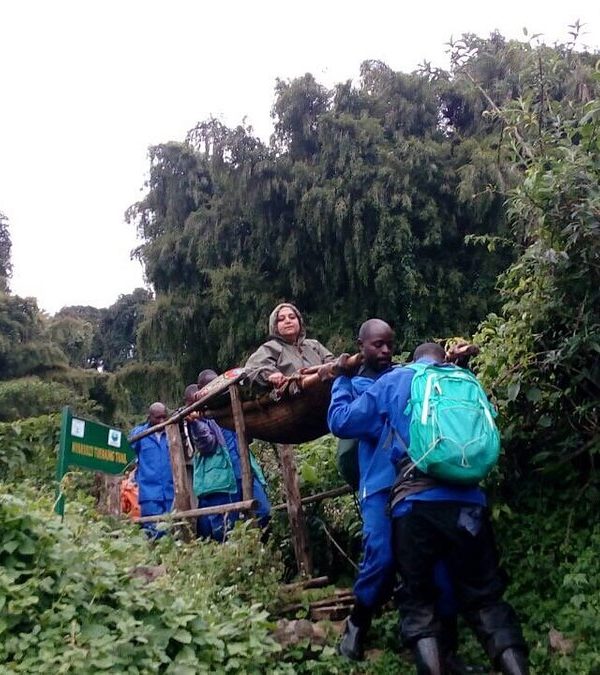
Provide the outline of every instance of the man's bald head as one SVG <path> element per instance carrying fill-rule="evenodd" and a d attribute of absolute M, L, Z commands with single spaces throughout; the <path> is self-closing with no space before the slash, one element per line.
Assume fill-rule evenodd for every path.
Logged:
<path fill-rule="evenodd" d="M 161 402 L 155 402 L 149 406 L 148 413 L 148 421 L 152 427 L 153 426 L 160 423 L 165 421 L 167 417 L 167 409 L 165 405 Z"/>
<path fill-rule="evenodd" d="M 376 318 L 365 321 L 360 327 L 357 342 L 365 363 L 369 367 L 377 372 L 381 372 L 387 370 L 391 365 L 391 360 L 394 348 L 394 332 L 387 322 Z"/>
<path fill-rule="evenodd" d="M 393 334 L 393 331 L 387 322 L 377 318 L 373 318 L 364 322 L 360 327 L 358 335 L 358 339 L 359 343 L 371 337 L 374 332 L 388 332 Z"/>

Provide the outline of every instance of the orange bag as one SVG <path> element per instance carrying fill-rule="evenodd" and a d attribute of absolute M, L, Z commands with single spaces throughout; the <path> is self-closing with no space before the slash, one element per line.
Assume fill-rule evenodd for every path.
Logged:
<path fill-rule="evenodd" d="M 135 470 L 121 480 L 120 489 L 120 504 L 122 513 L 127 514 L 130 518 L 134 519 L 141 516 L 139 502 L 139 491 L 137 483 L 135 481 Z"/>

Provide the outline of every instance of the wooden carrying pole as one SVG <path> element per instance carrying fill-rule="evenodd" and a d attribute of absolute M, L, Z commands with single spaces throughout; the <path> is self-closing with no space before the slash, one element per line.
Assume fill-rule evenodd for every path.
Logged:
<path fill-rule="evenodd" d="M 218 386 L 214 386 L 210 383 L 199 392 L 200 397 L 192 404 L 175 412 L 169 419 L 145 430 L 129 437 L 128 440 L 131 443 L 144 437 L 152 434 L 178 422 L 186 417 L 192 412 L 200 409 L 210 400 L 215 396 L 225 390 L 222 383 Z M 245 374 L 242 369 L 237 369 L 240 371 L 234 371 L 235 377 L 230 378 L 225 388 L 227 388 L 241 380 Z"/>
<path fill-rule="evenodd" d="M 312 562 L 312 557 L 304 513 L 301 502 L 297 471 L 294 456 L 294 446 L 286 444 L 277 444 L 282 470 L 283 485 L 285 494 L 290 525 L 292 542 L 299 572 L 301 576 L 312 576 L 313 569 Z"/>
<path fill-rule="evenodd" d="M 312 366 L 306 368 L 301 371 L 303 375 L 298 382 L 299 386 L 302 390 L 309 389 L 319 382 L 320 382 L 318 371 L 322 366 Z M 362 354 L 357 353 L 348 357 L 346 363 L 347 368 L 358 368 L 362 362 Z"/>
<path fill-rule="evenodd" d="M 231 406 L 236 432 L 238 447 L 240 455 L 242 476 L 242 496 L 245 501 L 253 498 L 253 482 L 248 445 L 246 434 L 244 417 L 238 385 L 234 384 L 229 387 Z"/>

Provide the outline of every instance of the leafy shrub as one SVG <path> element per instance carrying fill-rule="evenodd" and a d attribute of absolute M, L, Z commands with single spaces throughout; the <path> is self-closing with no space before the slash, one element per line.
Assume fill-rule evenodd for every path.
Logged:
<path fill-rule="evenodd" d="M 97 406 L 91 401 L 76 393 L 66 385 L 56 382 L 43 381 L 36 377 L 28 377 L 19 379 L 0 382 L 0 422 L 4 422 L 54 413 L 58 411 L 65 405 L 73 405 L 81 415 L 92 415 L 97 410 Z"/>
<path fill-rule="evenodd" d="M 600 572 L 597 559 L 600 531 L 596 515 L 600 500 L 598 486 L 591 483 L 582 491 L 574 478 L 565 471 L 563 484 L 559 489 L 547 487 L 540 480 L 521 484 L 520 497 L 510 508 L 496 509 L 496 529 L 505 566 L 511 578 L 507 594 L 520 616 L 531 651 L 531 662 L 535 672 L 559 675 L 573 675 L 596 672 L 600 667 Z M 574 643 L 574 653 L 562 654 L 549 651 L 549 629 L 558 630 Z"/>
<path fill-rule="evenodd" d="M 26 478 L 35 484 L 47 486 L 53 481 L 56 469 L 57 450 L 60 430 L 60 417 L 57 413 L 8 423 L 0 423 L 0 479 L 5 481 L 18 482 Z"/>
<path fill-rule="evenodd" d="M 137 673 L 163 672 L 182 673 L 223 672 L 264 672 L 269 666 L 277 672 L 274 656 L 281 648 L 270 639 L 266 612 L 254 600 L 252 591 L 246 593 L 246 602 L 240 599 L 239 588 L 268 588 L 267 578 L 276 568 L 270 555 L 257 560 L 258 534 L 246 533 L 235 544 L 220 547 L 196 543 L 186 548 L 169 540 L 152 550 L 139 530 L 130 526 L 115 528 L 80 505 L 73 505 L 64 524 L 48 512 L 48 504 L 19 499 L 2 491 L 0 497 L 0 602 L 2 613 L 0 621 L 0 661 L 4 672 L 33 672 L 94 673 L 102 671 Z M 162 561 L 167 572 L 150 583 L 132 573 L 133 568 Z M 253 586 L 243 566 L 252 563 L 258 582 Z"/>
<path fill-rule="evenodd" d="M 303 496 L 337 487 L 345 483 L 338 471 L 336 461 L 336 454 L 337 440 L 332 435 L 328 435 L 298 447 L 298 466 L 301 483 L 305 488 Z"/>
<path fill-rule="evenodd" d="M 576 119 L 564 121 L 550 109 L 548 113 L 549 124 L 533 147 L 525 146 L 531 156 L 523 168 L 525 173 L 523 183 L 512 194 L 509 201 L 509 213 L 520 256 L 501 278 L 499 286 L 503 304 L 501 314 L 491 314 L 481 325 L 476 339 L 484 347 L 478 363 L 480 374 L 495 396 L 504 420 L 504 438 L 513 457 L 520 453 L 522 468 L 532 458 L 534 465 L 556 470 L 560 478 L 564 462 L 575 460 L 586 473 L 600 450 L 598 402 L 600 395 L 600 242 L 598 220 L 600 205 L 600 145 L 598 138 L 600 119 L 600 100 L 588 102 Z M 536 116 L 526 108 L 506 112 L 508 123 L 526 128 Z"/>

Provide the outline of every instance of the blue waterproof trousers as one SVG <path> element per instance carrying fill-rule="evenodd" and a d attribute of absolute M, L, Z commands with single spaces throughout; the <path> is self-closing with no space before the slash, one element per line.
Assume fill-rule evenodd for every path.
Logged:
<path fill-rule="evenodd" d="M 198 519 L 198 535 L 205 538 L 211 538 L 220 542 L 224 541 L 227 533 L 234 525 L 240 516 L 240 511 L 234 511 L 226 514 L 218 514 L 203 516 Z M 253 497 L 259 502 L 255 514 L 261 527 L 265 528 L 270 519 L 271 505 L 262 483 L 254 476 L 253 485 Z M 198 503 L 199 508 L 237 502 L 242 500 L 242 493 L 241 480 L 237 479 L 238 489 L 236 493 L 215 493 L 199 498 Z"/>
<path fill-rule="evenodd" d="M 394 562 L 392 548 L 392 523 L 387 511 L 389 496 L 389 491 L 385 490 L 368 496 L 360 501 L 360 510 L 363 521 L 362 534 L 362 556 L 357 577 L 353 589 L 356 600 L 363 606 L 374 610 L 387 601 L 392 595 L 394 584 Z"/>
<path fill-rule="evenodd" d="M 170 512 L 172 508 L 173 500 L 169 498 L 169 500 L 156 501 L 146 500 L 140 502 L 140 513 L 142 517 L 146 516 L 157 515 Z M 142 526 L 148 536 L 154 539 L 159 538 L 165 535 L 167 531 L 157 527 L 157 523 L 152 522 L 150 523 L 143 523 Z"/>

